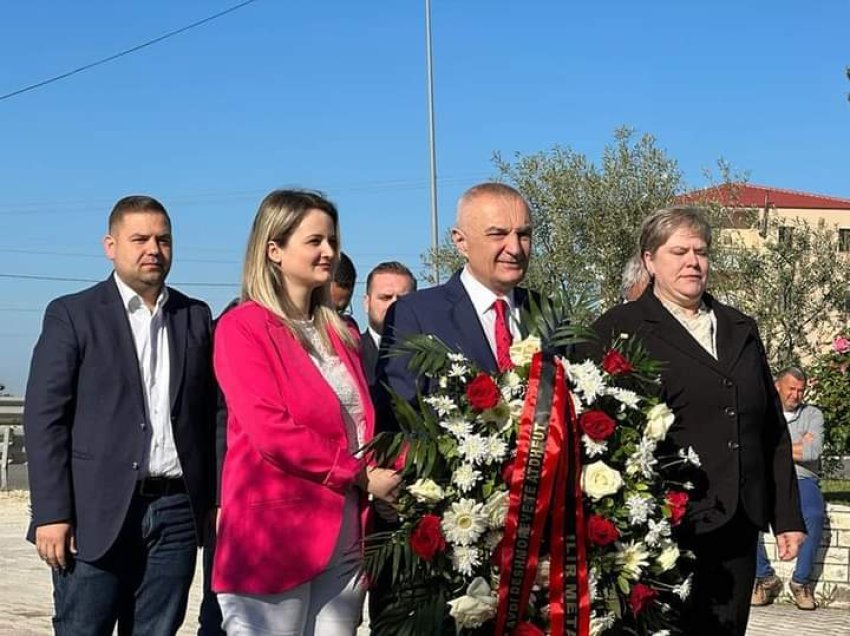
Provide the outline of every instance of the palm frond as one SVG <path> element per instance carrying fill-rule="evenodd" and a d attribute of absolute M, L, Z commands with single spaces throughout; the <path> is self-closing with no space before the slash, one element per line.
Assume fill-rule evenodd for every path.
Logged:
<path fill-rule="evenodd" d="M 544 350 L 551 350 L 584 342 L 591 337 L 592 332 L 581 324 L 588 314 L 592 313 L 597 302 L 588 300 L 584 294 L 577 293 L 561 288 L 549 296 L 533 294 L 529 295 L 529 306 L 521 311 L 523 325 L 528 329 L 530 334 L 539 337 Z"/>
<path fill-rule="evenodd" d="M 408 366 L 410 370 L 430 376 L 436 375 L 448 365 L 448 357 L 452 350 L 437 337 L 429 334 L 412 334 L 393 344 L 390 348 L 388 353 L 389 357 L 409 357 Z"/>

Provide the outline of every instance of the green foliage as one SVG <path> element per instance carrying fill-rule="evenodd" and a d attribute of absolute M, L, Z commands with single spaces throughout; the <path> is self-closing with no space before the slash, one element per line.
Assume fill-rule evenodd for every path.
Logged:
<path fill-rule="evenodd" d="M 815 404 L 824 412 L 824 433 L 823 470 L 826 475 L 834 474 L 839 465 L 840 456 L 850 454 L 850 376 L 848 372 L 850 365 L 850 352 L 833 351 L 821 356 L 809 372 L 812 389 L 810 396 L 811 402 Z"/>
<path fill-rule="evenodd" d="M 850 261 L 838 255 L 838 237 L 835 227 L 824 224 L 813 225 L 797 219 L 772 219 L 764 227 L 765 241 L 749 246 L 740 241 L 730 240 L 715 247 L 712 259 L 712 290 L 724 301 L 754 318 L 759 328 L 769 361 L 773 369 L 811 359 L 821 353 L 823 341 L 828 341 L 843 323 L 847 283 L 850 278 Z"/>
<path fill-rule="evenodd" d="M 540 338 L 542 351 L 554 350 L 583 342 L 593 337 L 593 331 L 582 325 L 587 317 L 595 312 L 595 303 L 586 300 L 584 296 L 562 286 L 551 296 L 547 296 L 531 294 L 529 298 L 529 307 L 521 309 L 522 323 L 532 335 Z"/>

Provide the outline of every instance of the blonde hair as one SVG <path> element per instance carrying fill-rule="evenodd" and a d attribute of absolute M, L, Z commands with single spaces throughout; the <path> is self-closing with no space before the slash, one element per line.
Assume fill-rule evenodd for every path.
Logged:
<path fill-rule="evenodd" d="M 683 227 L 688 228 L 705 241 L 707 247 L 710 248 L 712 237 L 711 228 L 701 209 L 687 206 L 675 206 L 657 210 L 645 219 L 642 225 L 639 241 L 639 253 L 642 259 L 646 252 L 654 255 L 659 248 L 666 243 L 675 231 Z"/>
<path fill-rule="evenodd" d="M 335 233 L 339 238 L 338 215 L 336 207 L 320 193 L 306 190 L 275 190 L 264 198 L 254 219 L 247 247 L 243 271 L 241 299 L 254 301 L 276 315 L 309 352 L 313 349 L 298 322 L 292 318 L 296 313 L 296 309 L 289 297 L 280 267 L 268 258 L 268 246 L 271 241 L 284 248 L 292 234 L 311 210 L 319 210 L 329 215 L 333 222 Z M 330 281 L 312 292 L 309 310 L 324 345 L 332 352 L 331 333 L 335 335 L 347 345 L 355 348 L 356 344 L 347 326 L 332 307 L 330 300 Z M 339 259 L 339 246 L 334 259 Z"/>

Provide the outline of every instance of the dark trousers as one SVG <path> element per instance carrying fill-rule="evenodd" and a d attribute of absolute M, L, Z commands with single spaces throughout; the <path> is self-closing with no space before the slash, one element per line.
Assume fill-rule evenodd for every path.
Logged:
<path fill-rule="evenodd" d="M 183 622 L 197 555 L 197 542 L 193 518 L 188 496 L 183 494 L 152 498 L 135 495 L 117 540 L 104 557 L 94 562 L 75 560 L 66 571 L 53 572 L 55 614 L 53 623 L 56 636 L 110 636 L 117 622 L 119 635 L 135 635 L 166 636 L 175 634 Z"/>
<path fill-rule="evenodd" d="M 747 517 L 740 506 L 733 519 L 720 528 L 707 533 L 686 538 L 683 547 L 692 550 L 696 556 L 692 592 L 686 604 L 682 622 L 682 633 L 692 636 L 744 636 L 749 616 L 751 595 L 755 577 L 756 551 L 759 530 Z"/>
<path fill-rule="evenodd" d="M 215 532 L 210 532 L 203 550 L 203 558 L 202 562 L 203 572 L 203 596 L 198 617 L 199 623 L 198 636 L 222 636 L 226 633 L 222 629 L 222 614 L 217 597 L 211 586 L 216 542 Z"/>

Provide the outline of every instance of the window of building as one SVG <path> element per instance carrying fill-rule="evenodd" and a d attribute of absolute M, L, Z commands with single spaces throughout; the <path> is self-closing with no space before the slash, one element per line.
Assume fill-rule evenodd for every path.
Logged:
<path fill-rule="evenodd" d="M 850 229 L 838 229 L 838 252 L 850 252 Z"/>

